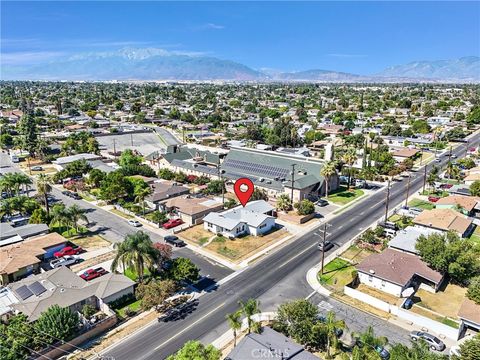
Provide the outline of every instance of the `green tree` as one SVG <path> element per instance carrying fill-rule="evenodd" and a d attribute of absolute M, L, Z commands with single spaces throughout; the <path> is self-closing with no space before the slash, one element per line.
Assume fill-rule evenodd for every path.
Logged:
<path fill-rule="evenodd" d="M 476 105 L 473 107 L 472 108 L 467 116 L 467 123 L 470 127 L 472 125 L 479 124 L 480 122 L 480 105 Z"/>
<path fill-rule="evenodd" d="M 134 165 L 140 165 L 142 162 L 142 157 L 138 155 L 137 155 L 130 149 L 125 149 L 121 154 L 119 159 L 119 163 L 122 167 Z"/>
<path fill-rule="evenodd" d="M 52 185 L 51 178 L 48 176 L 44 174 L 40 174 L 37 178 L 36 183 L 37 191 L 38 195 L 42 197 L 47 215 L 48 218 L 50 214 L 49 208 L 48 197 L 48 196 L 52 190 Z"/>
<path fill-rule="evenodd" d="M 400 360 L 448 360 L 448 355 L 444 355 L 435 353 L 430 351 L 427 343 L 423 340 L 416 342 L 412 343 L 411 348 L 403 344 L 399 343 L 392 345 L 390 351 L 391 359 Z"/>
<path fill-rule="evenodd" d="M 37 146 L 38 139 L 37 126 L 36 120 L 32 114 L 25 114 L 20 120 L 17 126 L 21 135 L 22 147 L 25 150 L 29 152 L 30 156 L 34 157 Z"/>
<path fill-rule="evenodd" d="M 468 289 L 466 294 L 467 298 L 468 298 L 476 303 L 476 304 L 480 305 L 480 276 L 473 277 L 475 278 L 470 279 Z"/>
<path fill-rule="evenodd" d="M 336 174 L 336 164 L 332 161 L 328 161 L 323 164 L 322 170 L 321 168 L 320 173 L 320 174 L 325 180 L 325 196 L 327 199 L 328 195 L 331 177 Z"/>
<path fill-rule="evenodd" d="M 453 359 L 456 360 L 479 360 L 480 358 L 480 335 L 477 334 L 476 336 L 468 340 L 467 340 L 460 345 L 460 357 L 454 356 Z"/>
<path fill-rule="evenodd" d="M 221 351 L 217 349 L 212 345 L 208 345 L 206 346 L 199 342 L 200 341 L 192 340 L 184 344 L 184 346 L 176 353 L 167 357 L 167 360 L 221 360 Z"/>
<path fill-rule="evenodd" d="M 480 182 L 478 179 L 471 184 L 469 190 L 470 188 L 470 194 L 473 196 L 480 196 Z"/>
<path fill-rule="evenodd" d="M 161 225 L 167 221 L 168 221 L 167 213 L 156 210 L 150 214 L 151 216 L 151 220 L 160 226 Z"/>
<path fill-rule="evenodd" d="M 67 340 L 74 335 L 79 325 L 79 319 L 78 314 L 73 312 L 68 308 L 63 308 L 57 305 L 53 305 L 40 315 L 34 326 L 37 332 L 44 333 L 53 337 L 50 341 L 53 343 L 56 339 Z"/>
<path fill-rule="evenodd" d="M 213 180 L 209 182 L 205 191 L 208 194 L 217 195 L 222 193 L 222 188 L 224 192 L 225 190 L 225 185 L 224 181 L 220 180 Z"/>
<path fill-rule="evenodd" d="M 237 311 L 226 315 L 226 318 L 229 324 L 229 325 L 233 332 L 234 340 L 234 347 L 236 347 L 237 341 L 237 333 L 240 329 L 241 331 L 242 321 L 241 322 L 242 311 L 240 310 Z"/>
<path fill-rule="evenodd" d="M 130 183 L 126 180 L 124 175 L 118 171 L 114 171 L 106 175 L 108 176 L 101 182 L 99 196 L 101 199 L 110 202 L 117 200 L 124 197 L 128 195 L 130 188 Z"/>
<path fill-rule="evenodd" d="M 199 276 L 199 268 L 188 258 L 179 257 L 172 260 L 172 265 L 170 269 L 169 268 L 169 273 L 173 279 L 177 281 L 181 281 L 194 282 L 198 280 Z"/>
<path fill-rule="evenodd" d="M 348 189 L 350 189 L 351 183 L 351 179 L 353 167 L 353 165 L 355 162 L 357 158 L 354 150 L 353 149 L 349 149 L 342 157 L 342 161 L 349 167 L 348 176 Z"/>
<path fill-rule="evenodd" d="M 359 333 L 355 333 L 354 336 L 357 340 L 357 345 L 360 349 L 363 356 L 367 359 L 375 359 L 382 360 L 376 351 L 376 347 L 384 346 L 388 343 L 388 339 L 385 337 L 379 337 L 375 336 L 374 330 L 372 326 L 369 326 L 365 332 Z"/>
<path fill-rule="evenodd" d="M 177 284 L 175 281 L 167 279 L 168 280 L 153 280 L 147 283 L 143 283 L 138 286 L 136 290 L 136 298 L 141 300 L 141 306 L 144 311 L 148 310 L 158 305 L 160 305 L 168 298 L 173 295 L 178 288 Z"/>
<path fill-rule="evenodd" d="M 159 170 L 158 175 L 161 179 L 168 180 L 173 180 L 176 174 L 167 168 L 163 168 Z"/>
<path fill-rule="evenodd" d="M 124 272 L 129 267 L 133 267 L 135 270 L 140 282 L 143 282 L 144 272 L 145 268 L 150 268 L 153 272 L 153 266 L 158 263 L 160 259 L 158 250 L 154 247 L 149 235 L 141 231 L 139 231 L 133 234 L 126 235 L 124 241 L 114 245 L 117 251 L 113 260 L 111 267 L 112 272 L 118 272 L 119 265 L 121 264 Z"/>
<path fill-rule="evenodd" d="M 254 201 L 261 200 L 268 201 L 268 195 L 266 191 L 257 187 L 255 187 L 253 192 L 251 196 L 249 201 Z"/>
<path fill-rule="evenodd" d="M 79 229 L 79 222 L 82 221 L 86 222 L 88 225 L 88 219 L 85 214 L 86 213 L 86 209 L 80 208 L 78 205 L 74 204 L 67 209 L 67 216 L 70 218 L 73 225 L 77 231 L 78 233 Z"/>
<path fill-rule="evenodd" d="M 261 312 L 260 311 L 259 306 L 260 305 L 258 301 L 255 299 L 251 298 L 244 302 L 239 300 L 239 306 L 240 304 L 241 311 L 245 316 L 247 320 L 247 323 L 248 333 L 251 333 L 251 331 L 255 331 L 259 330 L 259 324 L 254 321 L 252 317 L 256 314 Z"/>
<path fill-rule="evenodd" d="M 295 203 L 294 206 L 296 208 L 298 216 L 299 215 L 307 215 L 311 214 L 315 212 L 315 205 L 310 200 L 306 199 L 304 199 L 299 202 Z"/>
<path fill-rule="evenodd" d="M 87 183 L 93 187 L 96 188 L 100 187 L 101 183 L 105 178 L 107 174 L 103 171 L 99 169 L 92 169 L 88 174 L 88 176 Z"/>
<path fill-rule="evenodd" d="M 41 208 L 36 208 L 32 213 L 30 218 L 29 219 L 29 223 L 32 224 L 43 224 L 48 223 L 49 216 L 48 216 L 46 211 L 45 210 Z"/>
<path fill-rule="evenodd" d="M 29 349 L 37 349 L 39 345 L 38 338 L 35 332 L 35 330 L 28 321 L 26 316 L 22 314 L 12 316 L 8 320 L 8 324 L 0 323 L 0 358 L 3 360 L 25 360 L 29 357 L 30 353 Z"/>

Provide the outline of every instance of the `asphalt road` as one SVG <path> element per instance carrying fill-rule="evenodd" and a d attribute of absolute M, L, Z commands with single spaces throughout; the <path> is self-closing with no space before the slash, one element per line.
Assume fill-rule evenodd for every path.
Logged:
<path fill-rule="evenodd" d="M 172 133 L 165 129 L 157 126 L 155 126 L 154 129 L 157 134 L 166 142 L 167 146 L 170 145 L 178 145 L 183 143 L 175 136 Z"/>
<path fill-rule="evenodd" d="M 238 309 L 238 301 L 253 298 L 260 299 L 262 312 L 270 310 L 280 303 L 292 299 L 306 297 L 313 290 L 306 284 L 305 275 L 308 269 L 318 263 L 320 254 L 316 248 L 318 238 L 312 231 L 261 260 L 221 286 L 216 290 L 201 297 L 197 309 L 183 319 L 167 323 L 153 323 L 103 353 L 116 359 L 162 359 L 176 351 L 187 341 L 193 339 L 208 339 L 212 336 L 218 336 L 225 328 L 225 315 Z M 330 221 L 328 240 L 340 246 L 369 226 L 383 215 L 385 210 L 385 192 L 379 192 L 366 199 L 360 204 L 349 209 Z M 326 301 L 336 313 L 347 320 L 347 325 L 351 326 L 352 319 L 356 319 L 355 324 L 358 330 L 364 330 L 369 325 L 381 326 L 378 335 L 389 336 L 392 342 L 398 341 L 405 342 L 407 339 L 405 330 L 396 327 L 384 321 L 344 305 L 314 294 L 315 301 Z M 406 189 L 406 179 L 404 181 L 392 184 L 390 192 L 390 209 L 404 201 Z M 412 174 L 410 188 L 412 193 L 421 189 L 423 182 L 423 169 Z M 459 157 L 465 154 L 466 145 L 464 144 L 452 152 Z M 470 140 L 470 146 L 479 142 L 480 134 Z M 449 157 L 442 157 L 442 161 L 439 165 L 445 165 Z"/>

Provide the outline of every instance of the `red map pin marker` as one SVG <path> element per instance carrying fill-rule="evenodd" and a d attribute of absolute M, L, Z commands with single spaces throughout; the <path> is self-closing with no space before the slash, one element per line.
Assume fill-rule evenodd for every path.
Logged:
<path fill-rule="evenodd" d="M 234 191 L 236 195 L 243 207 L 246 205 L 253 193 L 254 189 L 254 185 L 252 181 L 250 179 L 246 178 L 241 178 L 237 180 L 236 181 L 234 185 Z"/>

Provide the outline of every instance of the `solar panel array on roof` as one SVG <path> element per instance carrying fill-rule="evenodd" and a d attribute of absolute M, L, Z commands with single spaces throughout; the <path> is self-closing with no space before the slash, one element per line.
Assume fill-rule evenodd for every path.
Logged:
<path fill-rule="evenodd" d="M 36 281 L 28 286 L 28 288 L 37 296 L 38 296 L 46 291 L 46 289 L 42 284 L 37 281 Z"/>
<path fill-rule="evenodd" d="M 25 285 L 23 285 L 14 291 L 21 297 L 22 300 L 24 300 L 32 296 L 33 296 L 33 294 L 31 290 Z"/>
<path fill-rule="evenodd" d="M 223 166 L 238 170 L 261 175 L 266 177 L 273 178 L 286 178 L 289 172 L 287 169 L 268 165 L 262 164 L 252 163 L 244 161 L 232 159 L 227 159 L 224 161 Z"/>

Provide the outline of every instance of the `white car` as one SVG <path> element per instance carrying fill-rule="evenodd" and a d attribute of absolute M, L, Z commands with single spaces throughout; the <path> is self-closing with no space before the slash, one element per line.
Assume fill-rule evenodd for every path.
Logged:
<path fill-rule="evenodd" d="M 131 219 L 127 221 L 129 222 L 128 223 L 134 227 L 138 227 L 142 226 L 142 225 L 139 221 Z"/>
<path fill-rule="evenodd" d="M 75 264 L 80 261 L 80 259 L 78 255 L 67 255 L 63 257 L 58 259 L 53 260 L 50 262 L 50 266 L 54 269 L 63 266 L 69 266 Z"/>

